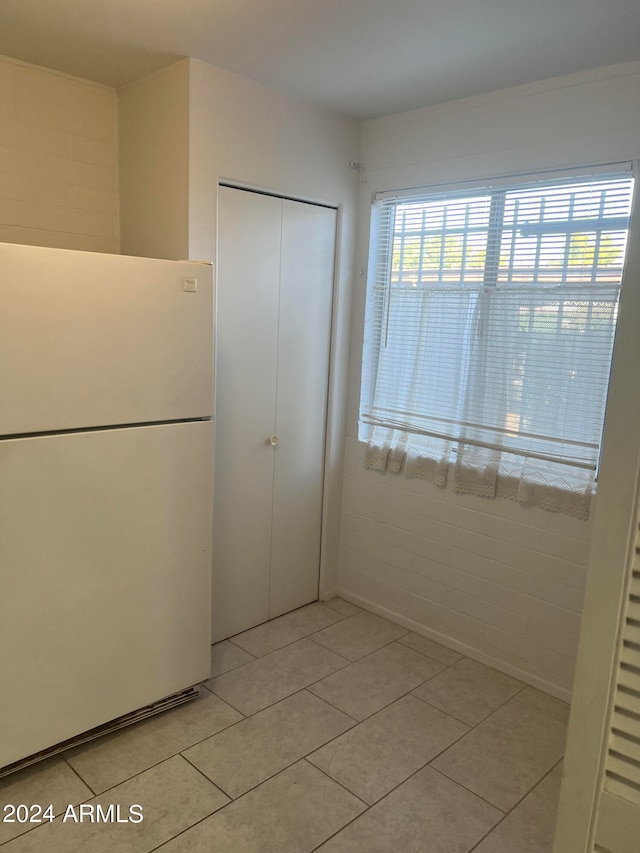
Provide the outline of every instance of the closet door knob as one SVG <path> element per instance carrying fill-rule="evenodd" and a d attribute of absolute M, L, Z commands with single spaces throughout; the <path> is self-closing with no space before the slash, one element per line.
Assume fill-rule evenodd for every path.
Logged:
<path fill-rule="evenodd" d="M 272 435 L 270 438 L 270 443 L 273 447 L 278 446 L 279 442 L 279 440 L 277 435 Z"/>

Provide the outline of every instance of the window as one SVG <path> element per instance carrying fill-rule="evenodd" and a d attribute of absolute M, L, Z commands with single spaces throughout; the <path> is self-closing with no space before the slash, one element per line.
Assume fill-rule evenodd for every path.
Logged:
<path fill-rule="evenodd" d="M 422 195 L 383 195 L 374 202 L 360 414 L 360 439 L 368 443 L 366 467 L 424 478 L 444 487 L 452 471 L 455 492 L 509 498 L 586 518 L 598 459 L 626 243 L 633 181 L 629 174 L 610 174 Z"/>

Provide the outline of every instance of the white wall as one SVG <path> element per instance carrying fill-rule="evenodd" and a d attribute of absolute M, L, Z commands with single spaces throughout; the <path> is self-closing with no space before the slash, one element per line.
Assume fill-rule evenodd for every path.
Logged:
<path fill-rule="evenodd" d="M 321 594 L 330 594 L 336 590 L 338 568 L 348 349 L 352 292 L 355 212 L 357 199 L 357 173 L 348 167 L 350 162 L 359 159 L 359 129 L 356 121 L 284 95 L 248 79 L 196 60 L 190 59 L 189 258 L 196 260 L 215 258 L 216 236 L 217 186 L 221 179 L 310 200 L 319 200 L 341 206 L 339 267 L 334 313 L 334 342 L 330 391 L 329 433 L 325 477 L 325 518 L 321 575 Z"/>
<path fill-rule="evenodd" d="M 220 178 L 299 197 L 345 205 L 346 236 L 354 217 L 357 194 L 357 176 L 348 163 L 359 158 L 359 130 L 356 121 L 283 94 L 246 78 L 191 58 L 190 62 L 190 251 L 192 257 L 211 257 L 215 251 L 216 187 Z"/>
<path fill-rule="evenodd" d="M 0 241 L 113 253 L 119 251 L 118 202 L 117 109 L 115 91 L 107 87 L 0 56 Z"/>
<path fill-rule="evenodd" d="M 123 254 L 179 260 L 188 258 L 189 222 L 188 217 L 189 195 L 189 60 L 183 60 L 118 90 L 120 139 L 119 144 L 121 187 L 121 250 Z"/>
<path fill-rule="evenodd" d="M 572 684 L 591 525 L 507 502 L 457 496 L 431 485 L 364 470 L 362 446 L 356 440 L 370 206 L 373 192 L 581 165 L 622 161 L 640 157 L 640 63 L 632 63 L 515 88 L 363 123 L 361 158 L 366 166 L 360 189 L 357 265 L 360 269 L 354 303 L 344 507 L 339 588 L 344 594 L 430 635 L 559 695 L 567 696 Z"/>

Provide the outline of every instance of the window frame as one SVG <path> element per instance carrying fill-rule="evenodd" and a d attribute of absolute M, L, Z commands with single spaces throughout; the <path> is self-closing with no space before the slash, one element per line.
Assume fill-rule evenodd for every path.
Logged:
<path fill-rule="evenodd" d="M 487 229 L 487 257 L 491 253 L 494 263 L 488 274 L 486 261 L 483 267 L 482 289 L 497 285 L 500 247 L 506 229 L 504 217 L 504 200 L 508 192 L 529 187 L 560 187 L 580 182 L 613 180 L 624 177 L 635 178 L 635 163 L 625 162 L 526 174 L 509 175 L 489 180 L 468 181 L 400 190 L 379 192 L 374 195 L 371 222 L 369 248 L 369 273 L 367 279 L 358 433 L 359 441 L 365 441 L 371 421 L 367 422 L 367 410 L 371 412 L 382 343 L 380 334 L 376 328 L 376 319 L 380 314 L 380 308 L 376 306 L 375 286 L 378 280 L 380 264 L 378 254 L 381 250 L 382 209 L 384 204 L 399 204 L 411 200 L 453 199 L 457 197 L 486 194 L 490 199 L 490 219 L 494 222 Z M 395 227 L 391 223 L 385 237 L 388 262 L 386 274 L 386 287 L 391 291 L 391 270 Z M 597 262 L 599 241 L 598 237 L 594 256 Z M 629 234 L 629 223 L 627 219 L 624 230 Z M 576 228 L 566 232 L 580 233 Z M 395 426 L 390 422 L 386 425 L 391 429 Z M 455 438 L 451 437 L 455 452 Z M 498 209 L 501 200 L 503 209 Z M 493 228 L 497 219 L 500 223 Z"/>

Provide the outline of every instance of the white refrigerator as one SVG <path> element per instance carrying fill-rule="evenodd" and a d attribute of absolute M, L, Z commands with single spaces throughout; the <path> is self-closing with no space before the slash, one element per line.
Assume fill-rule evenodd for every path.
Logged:
<path fill-rule="evenodd" d="M 190 688 L 209 677 L 213 434 L 213 277 L 210 265 L 0 244 L 0 774 L 24 759 L 140 709 L 146 714 L 195 694 Z"/>

